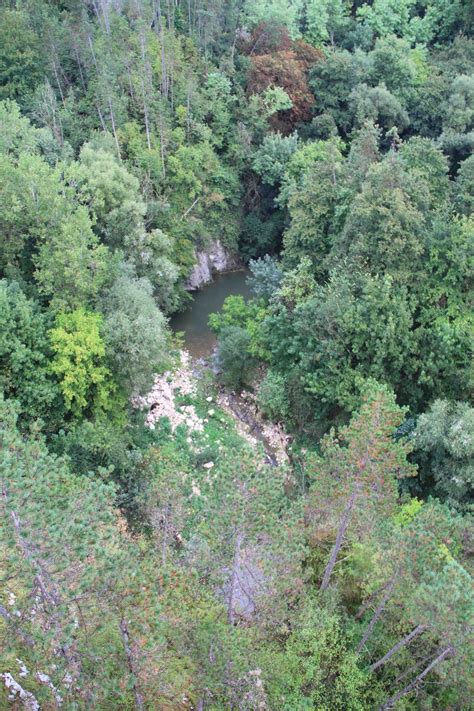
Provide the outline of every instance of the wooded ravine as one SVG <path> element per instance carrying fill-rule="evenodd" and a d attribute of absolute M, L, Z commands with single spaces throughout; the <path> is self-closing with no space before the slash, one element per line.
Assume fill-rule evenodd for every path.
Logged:
<path fill-rule="evenodd" d="M 474 409 L 473 399 L 474 131 L 474 6 L 467 0 L 5 0 L 0 3 L 0 599 L 0 709 L 96 711 L 467 711 L 472 708 Z"/>

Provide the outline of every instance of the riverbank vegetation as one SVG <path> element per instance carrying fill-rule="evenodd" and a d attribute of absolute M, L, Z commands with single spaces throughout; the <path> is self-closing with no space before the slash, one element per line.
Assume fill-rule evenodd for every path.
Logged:
<path fill-rule="evenodd" d="M 466 0 L 375 0 L 369 3 L 323 0 L 161 3 L 157 0 L 7 0 L 0 9 L 0 503 L 0 707 L 35 709 L 357 710 L 468 709 L 472 693 L 472 504 L 474 437 L 472 394 L 472 277 L 474 145 L 473 13 Z M 198 253 L 216 244 L 250 266 L 253 299 L 231 296 L 209 322 L 218 339 L 214 370 L 188 362 L 167 320 L 190 301 L 186 286 Z M 286 456 L 269 458 L 250 430 L 264 418 L 285 432 Z M 221 385 L 238 392 L 245 387 L 259 410 L 247 428 L 235 422 Z"/>

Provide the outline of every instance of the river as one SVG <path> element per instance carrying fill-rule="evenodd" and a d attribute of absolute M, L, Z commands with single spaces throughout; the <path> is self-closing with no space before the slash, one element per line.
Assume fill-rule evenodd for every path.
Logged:
<path fill-rule="evenodd" d="M 184 332 L 184 346 L 193 358 L 204 358 L 210 355 L 216 343 L 216 339 L 208 325 L 208 318 L 210 314 L 221 309 L 226 297 L 230 295 L 241 295 L 246 298 L 251 295 L 250 290 L 246 282 L 249 273 L 247 269 L 217 275 L 212 283 L 193 293 L 193 301 L 186 310 L 173 316 L 170 320 L 170 326 L 176 332 Z"/>
<path fill-rule="evenodd" d="M 184 332 L 184 346 L 194 360 L 208 358 L 216 344 L 216 339 L 208 325 L 209 314 L 220 310 L 226 297 L 230 295 L 241 295 L 247 298 L 252 295 L 246 281 L 249 274 L 248 269 L 217 275 L 212 283 L 193 294 L 193 301 L 186 310 L 170 318 L 170 326 L 176 332 Z M 265 461 L 273 465 L 289 461 L 286 450 L 287 438 L 280 425 L 263 421 L 255 406 L 253 399 L 249 399 L 249 392 L 245 398 L 220 386 L 216 403 L 236 420 L 238 433 L 254 444 L 258 441 L 262 442 L 265 450 Z M 194 373 L 194 377 L 199 372 L 198 368 Z"/>

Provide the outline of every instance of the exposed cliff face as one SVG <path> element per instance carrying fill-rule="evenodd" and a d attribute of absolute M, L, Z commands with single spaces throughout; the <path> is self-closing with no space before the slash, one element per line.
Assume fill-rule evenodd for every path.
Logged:
<path fill-rule="evenodd" d="M 186 289 L 190 291 L 194 291 L 213 281 L 213 273 L 220 273 L 234 269 L 240 266 L 239 258 L 223 246 L 219 240 L 210 243 L 206 250 L 196 252 L 196 263 L 186 283 Z"/>

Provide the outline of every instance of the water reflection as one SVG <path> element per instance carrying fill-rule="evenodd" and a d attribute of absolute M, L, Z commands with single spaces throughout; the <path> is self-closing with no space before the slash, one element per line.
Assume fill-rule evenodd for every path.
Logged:
<path fill-rule="evenodd" d="M 249 272 L 245 270 L 215 276 L 215 282 L 194 293 L 192 304 L 183 312 L 172 317 L 170 321 L 171 328 L 176 332 L 185 332 L 184 345 L 193 357 L 200 358 L 209 356 L 216 342 L 215 336 L 209 328 L 208 323 L 209 314 L 220 310 L 226 297 L 230 295 L 242 295 L 247 298 L 251 295 L 246 280 Z"/>

